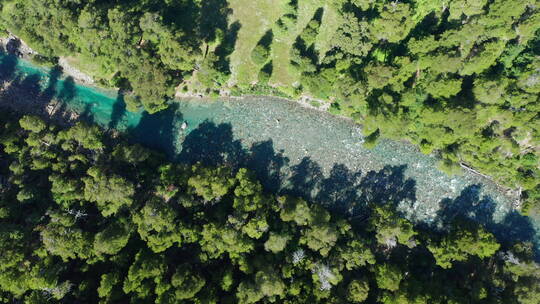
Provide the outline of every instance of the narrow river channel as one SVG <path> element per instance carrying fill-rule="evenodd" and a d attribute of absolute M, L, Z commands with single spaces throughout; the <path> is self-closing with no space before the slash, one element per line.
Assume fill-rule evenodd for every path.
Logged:
<path fill-rule="evenodd" d="M 539 219 L 520 216 L 512 207 L 515 200 L 489 180 L 468 172 L 455 176 L 448 176 L 437 169 L 437 158 L 420 153 L 416 147 L 404 142 L 384 140 L 372 150 L 363 147 L 360 127 L 350 121 L 311 109 L 306 109 L 291 101 L 267 97 L 221 98 L 217 100 L 178 100 L 167 110 L 154 115 L 143 112 L 133 113 L 126 111 L 122 96 L 115 92 L 79 85 L 55 71 L 37 67 L 25 61 L 0 54 L 0 83 L 4 88 L 0 95 L 0 105 L 7 106 L 23 111 L 45 111 L 49 102 L 59 101 L 60 111 L 76 112 L 79 118 L 94 122 L 107 129 L 114 129 L 126 133 L 134 141 L 164 152 L 172 159 L 183 162 L 201 161 L 210 164 L 225 163 L 236 167 L 243 166 L 253 169 L 269 190 L 297 194 L 356 217 L 367 202 L 396 202 L 406 218 L 439 228 L 457 215 L 463 215 L 483 223 L 502 240 L 532 240 L 539 250 Z"/>

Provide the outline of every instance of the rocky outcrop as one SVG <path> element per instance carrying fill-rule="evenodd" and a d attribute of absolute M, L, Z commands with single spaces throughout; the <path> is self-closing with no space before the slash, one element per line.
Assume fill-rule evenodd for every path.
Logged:
<path fill-rule="evenodd" d="M 13 54 L 20 58 L 29 59 L 33 56 L 39 54 L 32 49 L 23 41 L 17 37 L 10 33 L 8 37 L 0 37 L 0 48 L 8 53 Z"/>

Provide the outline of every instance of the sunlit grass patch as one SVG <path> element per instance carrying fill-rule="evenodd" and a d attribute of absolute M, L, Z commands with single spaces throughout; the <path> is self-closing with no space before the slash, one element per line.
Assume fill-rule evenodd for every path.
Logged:
<path fill-rule="evenodd" d="M 315 45 L 316 50 L 319 52 L 319 59 L 322 60 L 324 56 L 332 47 L 332 39 L 334 35 L 338 29 L 341 23 L 341 16 L 337 10 L 332 5 L 326 4 L 324 7 L 324 12 Z"/>
<path fill-rule="evenodd" d="M 249 0 L 230 0 L 230 6 L 233 10 L 233 14 L 230 16 L 229 23 L 237 21 L 240 23 L 240 28 L 236 42 L 235 49 L 230 58 L 232 73 L 231 82 L 241 85 L 248 85 L 257 81 L 259 71 L 262 67 L 255 64 L 250 57 L 253 49 L 261 38 L 273 25 L 282 13 L 286 0 L 259 0 L 255 1 Z"/>
<path fill-rule="evenodd" d="M 297 38 L 312 18 L 319 8 L 323 8 L 322 24 L 315 46 L 321 57 L 332 47 L 332 38 L 340 23 L 340 17 L 337 11 L 330 5 L 318 0 L 299 0 L 295 13 L 296 18 L 289 27 L 285 30 L 277 25 L 277 21 L 286 14 L 290 13 L 289 0 L 280 0 L 276 1 L 266 0 L 255 1 L 239 0 L 229 0 L 230 6 L 233 11 L 229 18 L 229 25 L 237 21 L 240 25 L 234 51 L 230 57 L 231 77 L 229 83 L 246 88 L 260 80 L 258 76 L 262 66 L 253 62 L 252 52 L 263 35 L 269 31 L 273 34 L 269 61 L 272 65 L 272 74 L 268 83 L 289 95 L 294 95 L 295 86 L 300 80 L 300 72 L 290 67 L 290 54 L 292 46 Z"/>
<path fill-rule="evenodd" d="M 81 54 L 77 56 L 71 56 L 65 57 L 66 62 L 71 66 L 81 71 L 83 71 L 87 74 L 91 76 L 95 79 L 99 79 L 110 80 L 114 75 L 114 71 L 104 71 L 102 67 L 98 64 L 97 64 L 95 60 L 86 59 Z"/>
<path fill-rule="evenodd" d="M 291 87 L 294 83 L 299 81 L 300 77 L 299 73 L 291 69 L 290 68 L 290 51 L 297 37 L 302 31 L 311 19 L 318 8 L 321 7 L 320 1 L 299 0 L 298 3 L 298 14 L 295 26 L 290 30 L 286 32 L 275 31 L 274 41 L 272 46 L 273 74 L 270 80 L 271 84 L 279 86 Z"/>

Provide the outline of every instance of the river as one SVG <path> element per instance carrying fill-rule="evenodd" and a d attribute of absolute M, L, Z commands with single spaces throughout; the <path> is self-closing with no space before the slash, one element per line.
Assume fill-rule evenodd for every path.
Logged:
<path fill-rule="evenodd" d="M 406 217 L 418 223 L 440 228 L 457 215 L 462 215 L 481 222 L 502 241 L 531 240 L 540 251 L 539 219 L 521 216 L 511 207 L 515 200 L 489 180 L 468 172 L 455 176 L 449 176 L 438 170 L 436 157 L 422 154 L 416 147 L 405 142 L 384 140 L 372 150 L 364 148 L 360 127 L 351 121 L 299 106 L 296 102 L 267 97 L 221 98 L 217 100 L 176 100 L 167 111 L 152 115 L 145 112 L 132 113 L 126 111 L 122 95 L 115 92 L 77 84 L 57 71 L 38 67 L 14 57 L 0 54 L 0 82 L 12 84 L 0 94 L 0 104 L 24 111 L 42 111 L 51 100 L 60 101 L 61 112 L 77 112 L 80 118 L 97 123 L 107 129 L 115 129 L 126 134 L 134 141 L 164 152 L 173 160 L 190 163 L 201 161 L 210 164 L 225 163 L 235 167 L 244 166 L 254 170 L 268 190 L 300 195 L 351 216 L 359 216 L 368 201 L 396 203 Z M 181 129 L 185 122 L 187 129 Z M 22 94 L 25 101 L 20 102 Z"/>

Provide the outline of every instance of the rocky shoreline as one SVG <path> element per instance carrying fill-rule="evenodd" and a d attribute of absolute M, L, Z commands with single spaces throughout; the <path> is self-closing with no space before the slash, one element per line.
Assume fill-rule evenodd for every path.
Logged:
<path fill-rule="evenodd" d="M 5 82 L 0 87 L 0 108 L 5 108 L 15 112 L 26 114 L 31 114 L 39 116 L 48 121 L 50 121 L 63 126 L 72 126 L 79 118 L 79 114 L 68 109 L 59 100 L 48 98 L 44 96 L 37 96 L 28 92 L 26 88 L 17 85 L 10 82 Z"/>
<path fill-rule="evenodd" d="M 329 119 L 331 115 L 322 115 L 313 110 L 309 111 L 300 111 L 299 103 L 276 97 L 270 99 L 280 100 L 284 102 L 269 102 L 269 97 L 251 96 L 252 100 L 242 102 L 247 96 L 242 97 L 228 96 L 225 100 L 229 99 L 230 105 L 237 110 L 232 110 L 227 107 L 215 111 L 220 114 L 213 118 L 218 123 L 221 118 L 223 123 L 238 122 L 249 117 L 256 117 L 243 125 L 243 142 L 256 141 L 262 138 L 270 138 L 280 148 L 307 145 L 304 141 L 286 135 L 278 130 L 286 130 L 300 128 L 294 123 L 298 117 L 305 116 L 315 117 L 309 122 L 314 122 L 309 129 L 303 124 L 301 128 L 307 133 L 301 138 L 310 138 L 321 137 L 320 129 L 331 130 L 332 135 L 327 136 L 316 141 L 325 143 L 336 142 L 330 146 L 347 146 L 347 152 L 340 157 L 328 157 L 326 149 L 322 149 L 319 144 L 312 145 L 300 151 L 287 153 L 291 160 L 299 162 L 308 152 L 317 154 L 318 161 L 325 168 L 330 168 L 332 163 L 340 161 L 349 164 L 371 163 L 376 155 L 385 155 L 395 153 L 395 149 L 387 144 L 380 145 L 376 150 L 382 150 L 376 153 L 370 150 L 363 149 L 359 140 L 360 136 L 359 126 L 351 127 L 351 121 L 337 124 L 343 131 L 336 130 L 336 120 Z M 84 113 L 81 117 L 69 109 L 66 104 L 54 98 L 54 94 L 39 92 L 20 86 L 18 82 L 6 81 L 0 88 L 0 107 L 7 107 L 18 112 L 35 114 L 62 125 L 71 125 L 80 119 L 86 118 Z M 498 187 L 498 191 L 512 201 L 511 209 L 519 209 L 519 193 L 509 193 L 506 188 L 498 185 L 484 176 L 471 174 L 476 176 L 475 182 L 480 178 Z M 373 167 L 363 168 L 353 165 L 349 168 L 354 171 L 363 172 L 373 170 Z M 193 117 L 201 117 L 208 109 L 205 102 L 192 102 L 204 105 L 204 112 L 191 113 Z M 418 163 L 417 156 L 413 158 L 409 157 L 408 163 Z M 430 164 L 421 164 L 418 168 L 434 166 Z M 264 115 L 258 114 L 261 108 L 266 108 Z M 397 165 L 401 163 L 397 158 L 392 160 Z M 430 189 L 422 189 L 422 192 L 430 193 Z M 437 174 L 438 178 L 447 179 L 441 174 Z M 340 133 L 343 138 L 340 140 L 336 138 Z M 187 110 L 198 106 L 187 106 Z M 411 149 L 417 152 L 417 148 L 410 146 Z M 374 155 L 372 157 L 363 156 L 363 154 Z M 196 125 L 190 120 L 189 126 Z M 416 166 L 411 166 L 411 170 L 416 170 Z M 209 103 L 208 108 L 216 107 Z M 346 136 L 350 132 L 352 137 Z M 188 97 L 183 101 L 189 101 Z M 409 151 L 407 155 L 413 153 Z"/>
<path fill-rule="evenodd" d="M 9 33 L 8 37 L 0 37 L 0 50 L 4 50 L 7 52 L 25 60 L 32 61 L 33 57 L 40 54 L 34 50 L 26 43 L 14 34 Z M 89 75 L 70 65 L 67 59 L 63 57 L 59 57 L 58 62 L 58 66 L 62 67 L 62 72 L 66 75 L 72 78 L 76 82 L 83 85 L 95 85 L 94 79 Z M 331 102 L 314 98 L 303 94 L 299 99 L 291 100 L 303 107 L 323 112 L 327 112 L 331 104 Z M 177 98 L 198 99 L 204 99 L 209 97 L 196 93 L 184 93 L 177 90 L 175 97 Z M 228 90 L 222 90 L 220 93 L 220 97 L 238 99 L 236 98 L 253 97 L 253 95 L 232 96 Z M 269 97 L 274 98 L 274 96 L 262 96 L 256 95 L 256 97 Z"/>
<path fill-rule="evenodd" d="M 31 47 L 18 37 L 10 33 L 7 37 L 0 37 L 0 50 L 4 50 L 8 53 L 16 56 L 25 60 L 32 61 L 33 57 L 40 54 L 31 48 Z M 75 82 L 85 85 L 93 85 L 95 82 L 92 77 L 86 74 L 72 66 L 68 62 L 65 58 L 59 56 L 58 65 L 62 68 L 62 72 L 66 75 L 73 78 Z"/>
<path fill-rule="evenodd" d="M 75 112 L 60 109 L 56 100 L 45 103 L 39 102 L 39 106 L 33 103 L 30 106 L 26 105 L 22 107 L 24 111 L 34 113 L 43 116 L 47 116 L 57 122 L 70 124 L 79 117 Z M 220 93 L 220 98 L 238 100 L 251 97 L 262 98 L 274 98 L 293 101 L 301 107 L 322 112 L 327 112 L 331 102 L 317 99 L 306 95 L 301 96 L 299 99 L 294 100 L 278 97 L 253 95 L 233 96 L 228 92 L 224 90 Z M 31 60 L 34 56 L 39 54 L 31 48 L 23 41 L 11 33 L 8 37 L 0 38 L 0 50 L 4 50 L 20 58 L 27 60 Z M 90 76 L 69 65 L 66 59 L 61 57 L 58 63 L 62 68 L 64 73 L 73 78 L 74 81 L 83 85 L 93 85 L 94 81 Z M 521 202 L 520 198 L 519 189 L 509 189 L 505 186 L 497 185 L 502 189 L 506 190 L 507 194 L 513 197 L 516 197 L 513 208 L 520 210 Z M 208 99 L 208 97 L 200 94 L 184 93 L 177 91 L 175 97 L 181 99 L 187 100 L 192 99 Z M 9 98 L 16 103 L 20 103 L 20 99 Z M 5 92 L 9 83 L 0 88 Z M 17 94 L 25 94 L 21 89 Z M 352 119 L 345 117 L 339 117 L 348 120 Z M 19 104 L 18 110 L 22 109 Z M 485 178 L 482 174 L 478 174 Z M 476 171 L 474 173 L 478 175 Z"/>

